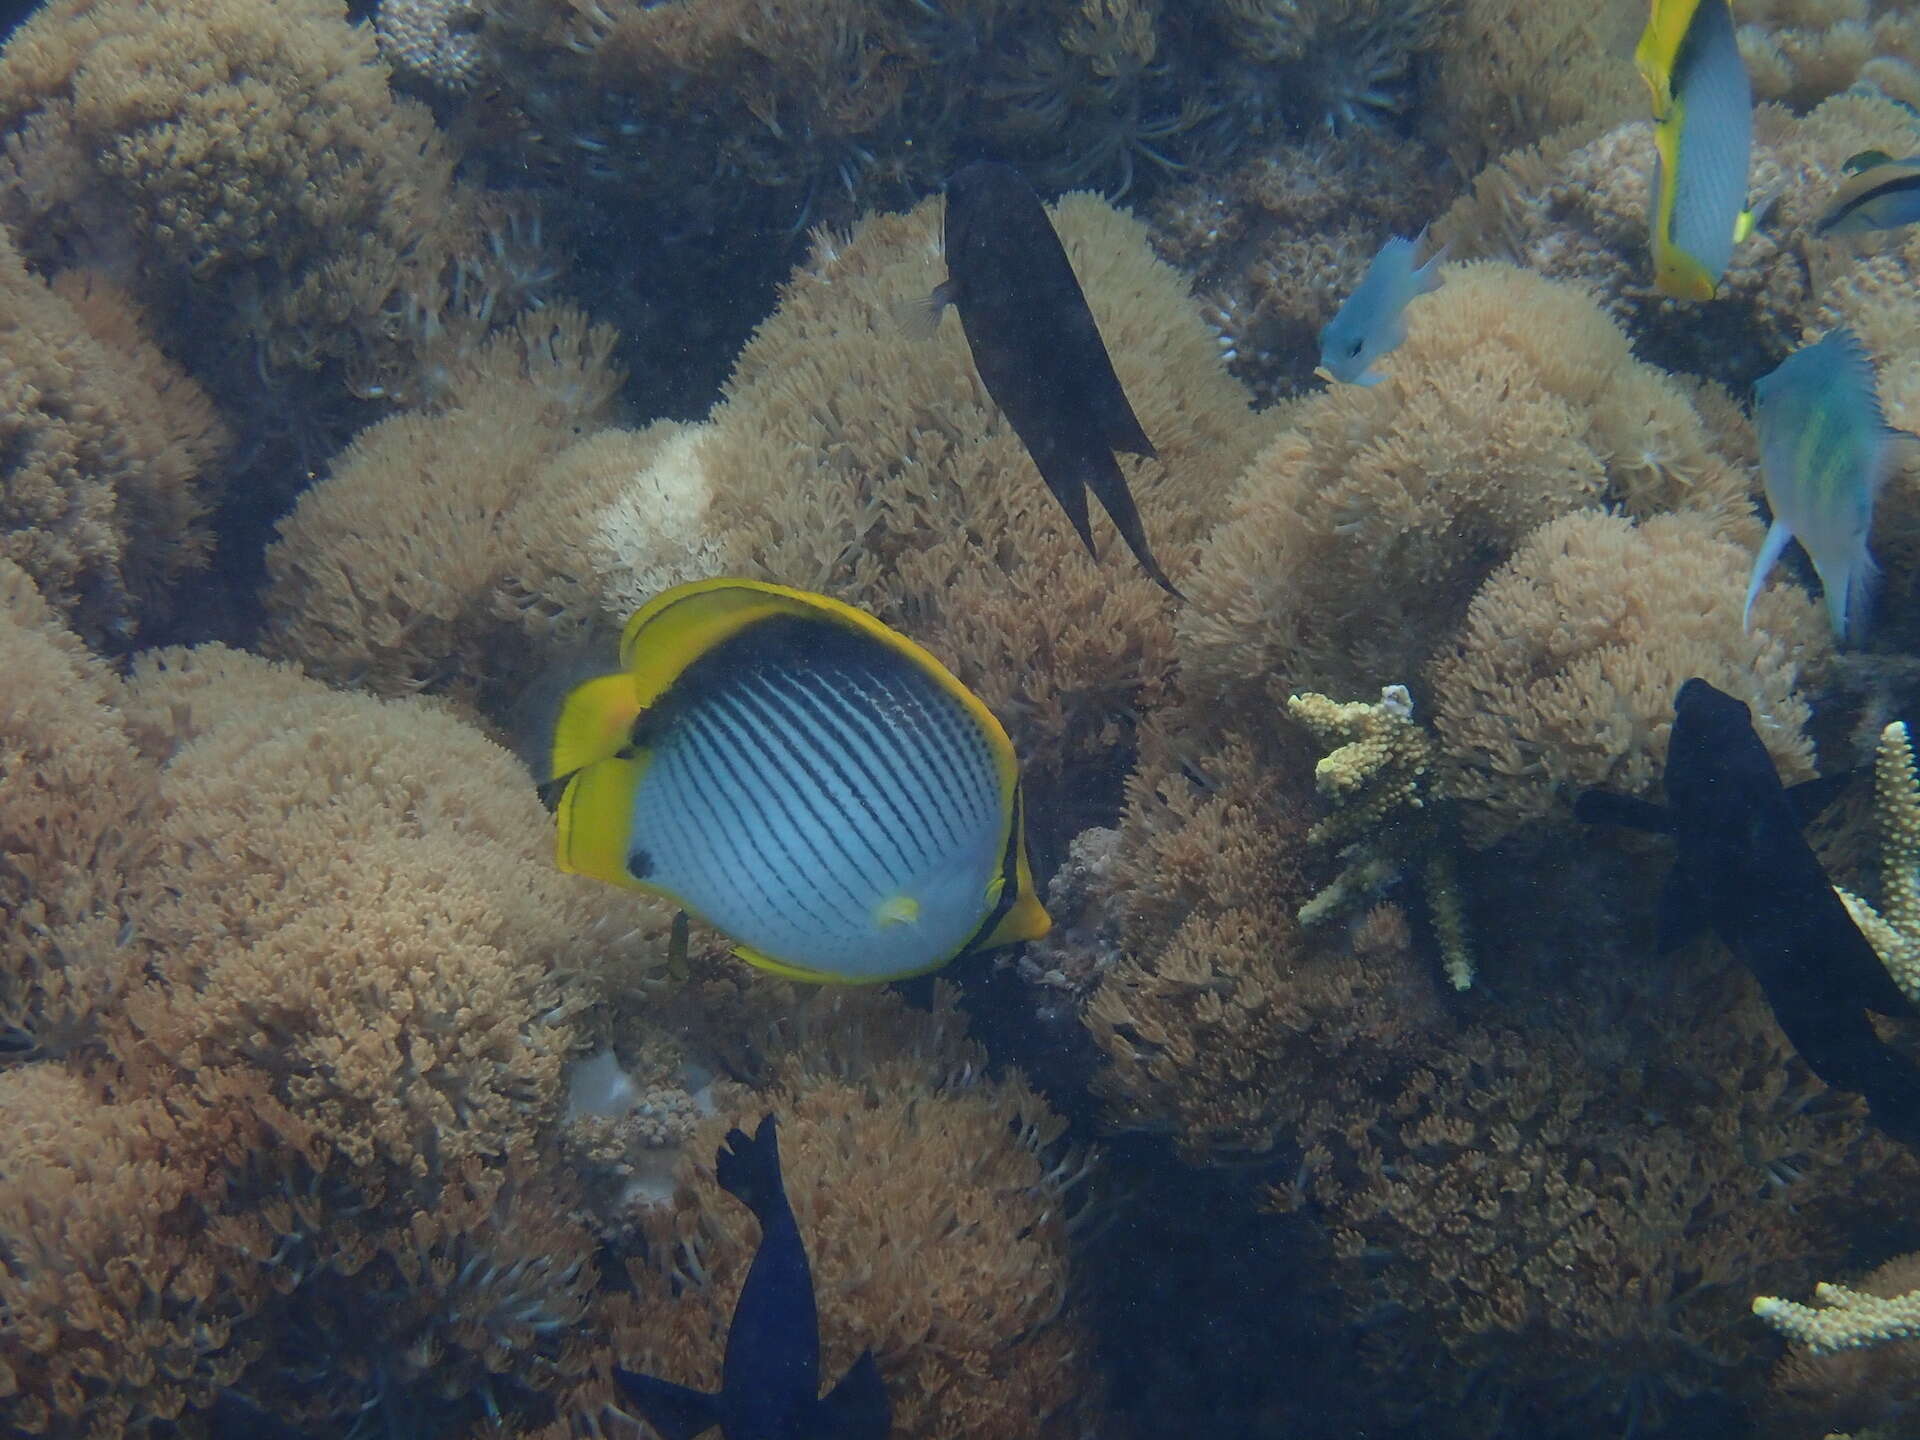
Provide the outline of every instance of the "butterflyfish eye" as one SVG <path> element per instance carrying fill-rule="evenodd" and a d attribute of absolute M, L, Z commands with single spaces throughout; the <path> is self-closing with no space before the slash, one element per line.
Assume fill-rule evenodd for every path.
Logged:
<path fill-rule="evenodd" d="M 1351 357 L 1358 357 L 1363 348 L 1363 339 L 1356 337 L 1351 344 L 1348 352 Z"/>
<path fill-rule="evenodd" d="M 627 861 L 627 871 L 634 880 L 646 880 L 653 872 L 655 867 L 653 857 L 647 850 L 637 848 L 630 852 Z"/>

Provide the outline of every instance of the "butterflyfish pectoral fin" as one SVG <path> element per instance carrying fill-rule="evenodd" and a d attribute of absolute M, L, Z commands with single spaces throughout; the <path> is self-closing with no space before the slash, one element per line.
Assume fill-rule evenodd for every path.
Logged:
<path fill-rule="evenodd" d="M 548 779 L 561 779 L 597 761 L 615 756 L 630 743 L 633 725 L 641 712 L 630 674 L 616 673 L 585 682 L 568 694 L 556 724 L 548 766 Z"/>
<path fill-rule="evenodd" d="M 566 786 L 556 812 L 556 862 L 561 871 L 589 876 L 613 885 L 658 892 L 634 871 L 630 846 L 634 797 L 649 763 L 646 756 L 605 758 L 578 770 Z"/>
<path fill-rule="evenodd" d="M 913 897 L 903 894 L 893 896 L 878 907 L 875 912 L 875 924 L 881 928 L 914 924 L 920 917 L 920 905 Z"/>

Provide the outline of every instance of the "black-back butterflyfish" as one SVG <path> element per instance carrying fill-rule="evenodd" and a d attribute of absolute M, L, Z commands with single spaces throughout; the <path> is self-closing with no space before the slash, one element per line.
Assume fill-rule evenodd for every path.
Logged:
<path fill-rule="evenodd" d="M 549 773 L 567 780 L 557 811 L 557 859 L 561 869 L 662 896 L 731 937 L 741 958 L 783 976 L 817 982 L 870 983 L 932 971 L 962 954 L 1040 937 L 1051 924 L 1035 893 L 1025 845 L 1021 788 L 1012 743 L 994 715 L 931 654 L 866 613 L 821 595 L 745 579 L 715 579 L 672 588 L 632 615 L 620 643 L 618 672 L 588 681 L 569 694 L 556 727 Z"/>
<path fill-rule="evenodd" d="M 1663 294 L 1686 299 L 1712 299 L 1737 244 L 1753 227 L 1746 205 L 1752 134 L 1752 94 L 1727 0 L 1652 0 L 1650 18 L 1636 48 L 1636 61 L 1652 96 L 1656 152 L 1651 232 L 1656 288 Z"/>

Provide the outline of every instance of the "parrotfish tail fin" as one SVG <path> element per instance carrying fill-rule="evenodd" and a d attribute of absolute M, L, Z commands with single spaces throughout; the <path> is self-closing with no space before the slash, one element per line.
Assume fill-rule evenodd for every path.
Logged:
<path fill-rule="evenodd" d="M 1144 571 L 1152 580 L 1173 597 L 1184 601 L 1184 597 L 1165 575 L 1152 556 L 1144 528 L 1129 488 L 1116 460 L 1109 455 L 1104 466 L 1096 466 L 1092 487 L 1100 501 Z"/>
<path fill-rule="evenodd" d="M 807 1432 L 811 1440 L 886 1440 L 891 1428 L 891 1404 L 871 1350 L 863 1352 L 834 1388 L 817 1403 L 814 1423 Z"/>
<path fill-rule="evenodd" d="M 628 1400 L 646 1422 L 668 1440 L 689 1440 L 717 1426 L 720 1421 L 718 1397 L 653 1377 L 615 1367 L 612 1375 Z"/>
<path fill-rule="evenodd" d="M 1098 551 L 1093 539 L 1087 497 L 1087 485 L 1071 458 L 1058 453 L 1048 453 L 1043 464 L 1040 453 L 1033 456 L 1044 480 L 1081 540 L 1091 558 L 1098 560 Z M 1109 465 L 1114 465 L 1111 455 L 1101 451 Z"/>
<path fill-rule="evenodd" d="M 716 1155 L 715 1174 L 720 1186 L 741 1201 L 764 1223 L 770 1210 L 785 1209 L 787 1205 L 780 1168 L 775 1117 L 770 1113 L 763 1117 L 752 1137 L 737 1129 L 730 1130 Z"/>
<path fill-rule="evenodd" d="M 1777 517 L 1772 523 L 1754 560 L 1743 610 L 1743 631 L 1751 631 L 1751 610 L 1769 574 L 1792 537 L 1792 531 Z"/>

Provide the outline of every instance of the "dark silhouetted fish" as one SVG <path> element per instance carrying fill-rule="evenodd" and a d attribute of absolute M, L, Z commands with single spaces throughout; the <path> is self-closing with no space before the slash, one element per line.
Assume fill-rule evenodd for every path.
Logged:
<path fill-rule="evenodd" d="M 1667 805 L 1590 790 L 1579 796 L 1575 812 L 1583 821 L 1623 825 L 1673 835 L 1678 851 L 1659 904 L 1659 949 L 1665 955 L 1710 926 L 1760 983 L 1782 1030 L 1811 1069 L 1830 1086 L 1864 1096 L 1880 1129 L 1909 1145 L 1920 1143 L 1920 1071 L 1880 1042 L 1866 1012 L 1907 1015 L 1911 1007 L 1847 912 L 1800 829 L 1837 790 L 1834 777 L 1785 788 L 1744 704 L 1696 677 L 1677 692 L 1665 777 Z"/>
<path fill-rule="evenodd" d="M 783 1188 L 774 1117 L 768 1114 L 751 1137 L 731 1129 L 716 1157 L 716 1176 L 721 1186 L 749 1207 L 761 1225 L 761 1240 L 735 1308 L 724 1356 L 721 1389 L 717 1396 L 617 1368 L 613 1375 L 641 1415 L 668 1440 L 688 1440 L 718 1425 L 726 1440 L 885 1440 L 891 1425 L 890 1403 L 871 1351 L 863 1352 L 832 1392 L 819 1398 L 819 1339 L 813 1283 L 803 1241 Z"/>
<path fill-rule="evenodd" d="M 1148 576 L 1171 594 L 1183 599 L 1155 562 L 1115 450 L 1156 459 L 1157 454 L 1130 407 L 1061 242 L 1037 196 L 1014 169 L 982 161 L 954 174 L 947 186 L 944 239 L 949 278 L 931 296 L 935 317 L 949 303 L 957 307 L 977 371 L 1091 554 L 1095 553 L 1085 492 L 1094 492 Z"/>

